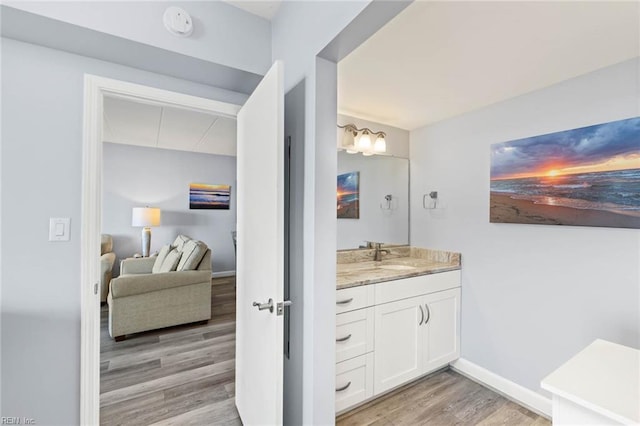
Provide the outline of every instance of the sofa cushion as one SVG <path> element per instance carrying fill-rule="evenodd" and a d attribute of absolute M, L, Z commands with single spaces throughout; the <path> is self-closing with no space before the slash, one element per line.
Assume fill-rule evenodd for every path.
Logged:
<path fill-rule="evenodd" d="M 187 236 L 183 235 L 179 235 L 175 240 L 172 245 L 177 248 L 178 251 L 182 252 L 185 243 L 191 240 L 191 238 Z"/>
<path fill-rule="evenodd" d="M 158 272 L 161 273 L 167 272 L 176 271 L 176 268 L 179 263 L 183 254 L 176 249 L 171 249 L 167 254 Z"/>
<path fill-rule="evenodd" d="M 182 256 L 179 263 L 177 267 L 177 271 L 194 270 L 198 267 L 208 248 L 206 244 L 200 241 L 194 240 L 188 240 L 184 245 L 182 252 Z"/>
<path fill-rule="evenodd" d="M 163 246 L 156 257 L 156 259 L 152 269 L 152 273 L 159 273 L 163 263 L 167 255 L 174 247 L 168 244 L 164 246 Z"/>

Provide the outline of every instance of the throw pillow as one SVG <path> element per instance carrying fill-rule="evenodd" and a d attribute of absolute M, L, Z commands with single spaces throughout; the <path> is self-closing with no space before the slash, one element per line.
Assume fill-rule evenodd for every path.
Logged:
<path fill-rule="evenodd" d="M 191 238 L 187 236 L 183 235 L 179 235 L 175 240 L 172 245 L 177 248 L 178 251 L 182 252 L 184 247 L 185 243 L 191 240 Z"/>
<path fill-rule="evenodd" d="M 177 271 L 194 270 L 197 268 L 204 256 L 208 248 L 206 244 L 200 241 L 194 240 L 190 240 L 185 243 L 182 252 L 182 256 L 177 267 Z"/>
<path fill-rule="evenodd" d="M 166 244 L 168 245 L 163 246 L 159 252 L 157 256 L 154 264 L 152 268 L 152 273 L 156 273 L 160 272 L 160 270 L 165 259 L 167 255 L 174 247 L 170 246 L 172 245 Z"/>
<path fill-rule="evenodd" d="M 167 272 L 176 271 L 176 268 L 181 259 L 182 253 L 175 249 L 171 249 L 167 254 L 160 268 L 159 272 L 163 273 Z"/>

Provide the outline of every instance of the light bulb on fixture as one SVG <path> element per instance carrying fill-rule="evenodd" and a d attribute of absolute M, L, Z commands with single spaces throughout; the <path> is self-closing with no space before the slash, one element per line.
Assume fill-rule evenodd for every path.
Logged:
<path fill-rule="evenodd" d="M 386 152 L 386 142 L 385 138 L 384 133 L 380 133 L 378 136 L 374 145 L 374 152 L 378 153 L 382 153 Z"/>
<path fill-rule="evenodd" d="M 355 145 L 355 136 L 357 135 L 356 131 L 351 129 L 347 127 L 345 130 L 342 143 L 342 147 L 346 150 L 347 153 L 352 154 L 357 153 Z"/>
<path fill-rule="evenodd" d="M 370 136 L 369 131 L 365 129 L 360 137 L 358 141 L 358 146 L 357 144 L 358 149 L 364 153 L 370 151 L 372 147 L 371 137 Z"/>

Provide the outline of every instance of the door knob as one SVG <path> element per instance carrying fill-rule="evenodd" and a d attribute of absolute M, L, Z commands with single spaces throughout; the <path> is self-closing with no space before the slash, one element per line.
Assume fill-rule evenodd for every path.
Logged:
<path fill-rule="evenodd" d="M 274 309 L 273 299 L 270 298 L 267 303 L 265 303 L 253 302 L 252 306 L 257 307 L 260 311 L 269 309 L 268 310 L 272 313 Z"/>

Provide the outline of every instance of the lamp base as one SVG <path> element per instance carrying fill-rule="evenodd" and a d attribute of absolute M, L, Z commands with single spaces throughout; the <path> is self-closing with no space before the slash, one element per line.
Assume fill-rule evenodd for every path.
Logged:
<path fill-rule="evenodd" d="M 141 236 L 142 246 L 142 256 L 145 257 L 149 257 L 150 251 L 151 233 L 151 229 L 148 227 L 144 227 L 142 230 Z"/>

